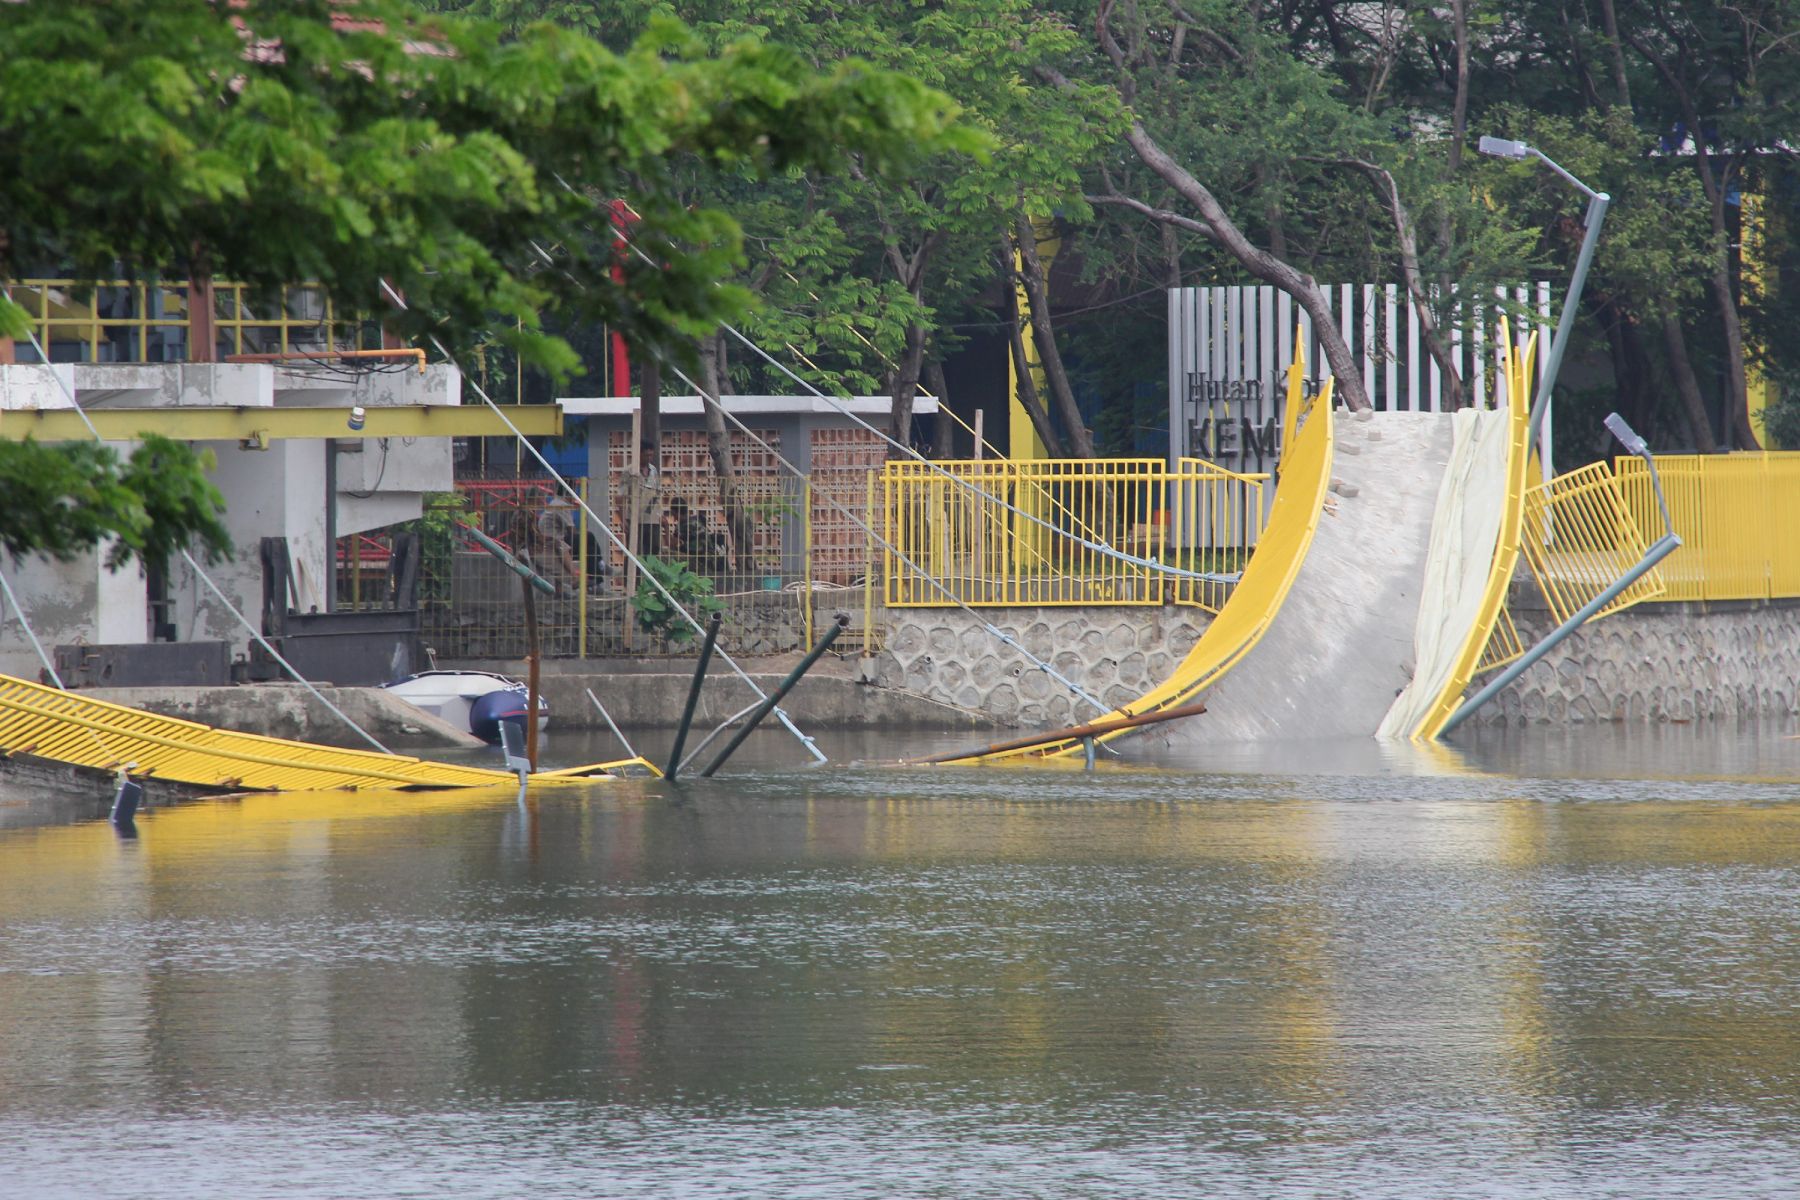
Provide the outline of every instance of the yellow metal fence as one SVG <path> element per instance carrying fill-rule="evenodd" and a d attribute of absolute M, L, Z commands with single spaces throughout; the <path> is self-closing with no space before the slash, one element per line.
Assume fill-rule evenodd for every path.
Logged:
<path fill-rule="evenodd" d="M 1800 496 L 1800 451 L 1716 455 L 1658 455 L 1656 461 L 1674 529 L 1684 543 L 1658 566 L 1667 587 L 1663 599 L 1674 601 L 1749 600 L 1800 596 Z M 1663 527 L 1645 465 L 1636 458 L 1620 458 L 1616 464 L 1625 502 L 1642 529 L 1659 532 Z"/>
<path fill-rule="evenodd" d="M 1173 470 L 1157 459 L 899 462 L 887 462 L 880 476 L 883 535 L 893 548 L 885 552 L 885 601 L 891 607 L 1047 605 L 1160 605 L 1168 599 L 1217 611 L 1229 592 L 1229 582 L 1179 576 L 1171 592 L 1159 563 L 1174 563 L 1198 573 L 1227 574 L 1241 568 L 1262 525 L 1264 476 L 1233 473 L 1197 460 L 1184 460 Z"/>
<path fill-rule="evenodd" d="M 1557 623 L 1565 621 L 1641 560 L 1647 548 L 1642 524 L 1626 506 L 1620 479 L 1606 463 L 1594 463 L 1556 478 L 1527 492 L 1521 549 Z M 1657 572 L 1651 571 L 1595 615 L 1604 616 L 1660 594 L 1663 585 Z"/>
<path fill-rule="evenodd" d="M 1520 551 L 1556 625 L 1565 622 L 1638 562 L 1647 550 L 1645 530 L 1659 527 L 1652 500 L 1652 525 L 1646 526 L 1627 503 L 1623 483 L 1611 465 L 1600 461 L 1567 473 L 1525 491 Z M 1521 656 L 1526 650 L 1509 613 L 1503 611 L 1477 668 L 1479 673 L 1506 665 Z M 1652 569 L 1591 618 L 1597 619 L 1663 595 L 1666 586 L 1661 572 Z"/>
<path fill-rule="evenodd" d="M 187 281 L 28 279 L 6 284 L 11 299 L 25 310 L 34 332 L 53 360 L 97 362 L 161 362 L 190 360 L 194 292 Z M 380 346 L 379 327 L 363 318 L 337 310 L 322 289 L 311 285 L 292 285 L 269 289 L 217 280 L 211 285 L 216 354 L 287 353 L 295 350 L 336 349 Z M 14 352 L 27 357 L 29 346 L 19 346 Z"/>

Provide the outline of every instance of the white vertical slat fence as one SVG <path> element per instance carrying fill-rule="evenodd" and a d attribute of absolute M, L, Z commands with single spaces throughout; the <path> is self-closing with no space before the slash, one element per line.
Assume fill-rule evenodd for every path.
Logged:
<path fill-rule="evenodd" d="M 1309 378 L 1319 381 L 1329 372 L 1308 315 L 1286 294 L 1260 284 L 1169 289 L 1169 394 L 1172 461 L 1184 456 L 1213 457 L 1217 446 L 1194 444 L 1197 434 L 1216 441 L 1213 431 L 1222 423 L 1279 421 L 1286 365 L 1292 360 L 1296 330 L 1306 353 Z M 1442 411 L 1448 393 L 1438 363 L 1427 353 L 1417 313 L 1400 285 L 1367 283 L 1321 286 L 1339 331 L 1358 360 L 1364 387 L 1377 411 Z M 1486 397 L 1498 381 L 1489 359 L 1503 304 L 1512 304 L 1514 337 L 1525 336 L 1516 312 L 1525 308 L 1539 330 L 1538 372 L 1541 380 L 1551 331 L 1551 284 L 1543 281 L 1496 287 L 1488 301 L 1458 300 L 1441 332 L 1467 392 Z M 1236 437 L 1229 453 L 1219 456 L 1224 465 L 1241 465 L 1246 455 L 1245 438 Z"/>

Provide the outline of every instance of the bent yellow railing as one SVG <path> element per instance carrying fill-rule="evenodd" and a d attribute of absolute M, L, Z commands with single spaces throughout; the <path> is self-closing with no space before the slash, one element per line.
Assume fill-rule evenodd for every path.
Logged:
<path fill-rule="evenodd" d="M 1280 477 L 1268 523 L 1232 594 L 1169 679 L 1136 700 L 1094 720 L 1104 722 L 1162 711 L 1186 704 L 1229 672 L 1255 647 L 1281 610 L 1309 551 L 1323 510 L 1333 463 L 1332 383 L 1330 379 L 1303 413 L 1297 387 L 1304 362 L 1298 359 L 1290 374 L 1290 399 L 1294 405 L 1296 430 L 1284 448 Z M 958 763 L 1070 755 L 1082 750 L 1082 740 L 1052 737 L 1041 744 L 954 760 Z M 1094 739 L 1107 742 L 1129 731 L 1121 730 Z"/>
<path fill-rule="evenodd" d="M 1609 464 L 1600 461 L 1527 489 L 1520 549 L 1555 626 L 1561 625 L 1626 573 L 1645 555 L 1648 545 L 1641 526 L 1627 506 L 1620 480 Z M 1509 612 L 1503 611 L 1476 671 L 1477 675 L 1512 663 L 1526 652 Z M 1588 620 L 1595 620 L 1662 595 L 1666 588 L 1660 571 L 1653 568 Z"/>
<path fill-rule="evenodd" d="M 482 787 L 517 783 L 510 772 L 222 730 L 183 719 L 167 717 L 0 674 L 0 755 L 24 754 L 71 765 L 210 788 L 238 791 L 295 791 Z M 536 774 L 534 780 L 568 780 L 619 771 L 656 770 L 640 759 Z"/>

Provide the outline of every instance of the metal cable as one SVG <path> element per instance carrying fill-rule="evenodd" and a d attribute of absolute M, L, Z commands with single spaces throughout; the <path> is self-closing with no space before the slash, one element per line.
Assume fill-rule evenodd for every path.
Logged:
<path fill-rule="evenodd" d="M 696 632 L 705 633 L 702 625 L 645 566 L 643 562 L 560 474 L 551 465 L 538 449 L 529 442 L 476 380 L 464 373 L 464 379 L 507 427 L 518 441 L 544 469 L 546 473 L 588 516 L 613 545 L 640 571 L 640 577 L 649 582 Z M 776 707 L 774 715 L 819 763 L 828 761 L 813 739 L 798 728 L 782 708 Z M 719 657 L 761 698 L 766 699 L 768 695 L 743 668 L 723 650 L 715 650 Z M 456 359 L 434 334 L 428 336 L 432 344 L 447 361 L 461 369 Z M 408 308 L 403 299 L 384 279 L 382 286 L 394 303 L 403 309 Z"/>

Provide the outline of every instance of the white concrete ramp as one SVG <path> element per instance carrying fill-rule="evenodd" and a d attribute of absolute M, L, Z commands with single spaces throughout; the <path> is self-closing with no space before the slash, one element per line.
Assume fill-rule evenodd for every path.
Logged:
<path fill-rule="evenodd" d="M 1452 415 L 1424 413 L 1338 414 L 1332 492 L 1310 549 L 1284 605 L 1256 648 L 1203 696 L 1209 710 L 1204 716 L 1170 725 L 1167 740 L 1181 747 L 1244 741 L 1372 736 L 1413 670 L 1414 632 L 1439 485 L 1452 448 Z"/>

